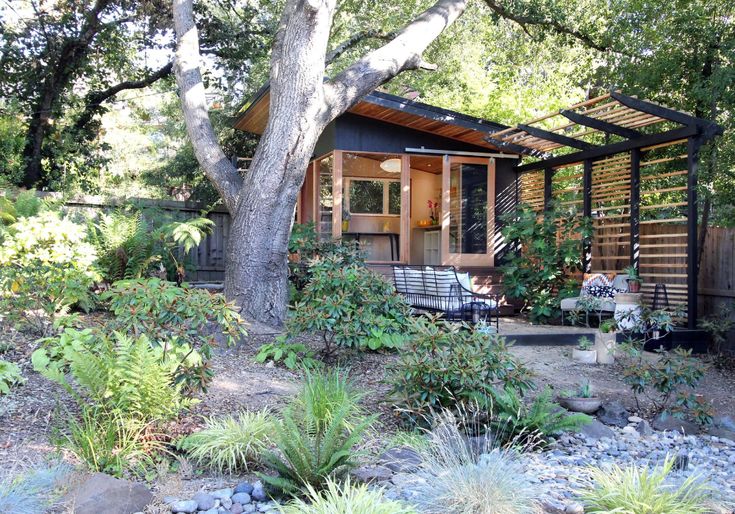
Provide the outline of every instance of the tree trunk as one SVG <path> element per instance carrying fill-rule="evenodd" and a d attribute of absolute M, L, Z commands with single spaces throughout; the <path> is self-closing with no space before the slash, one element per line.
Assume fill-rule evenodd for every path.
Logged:
<path fill-rule="evenodd" d="M 188 132 L 200 164 L 223 198 L 232 218 L 226 261 L 225 295 L 236 301 L 246 318 L 275 327 L 282 325 L 286 315 L 288 288 L 287 248 L 297 198 L 317 141 L 325 126 L 363 96 L 402 71 L 424 66 L 421 55 L 427 46 L 465 10 L 467 0 L 441 0 L 396 34 L 390 42 L 359 60 L 330 81 L 324 83 L 325 65 L 329 36 L 336 0 L 289 0 L 286 4 L 272 50 L 269 119 L 247 174 L 241 181 L 233 166 L 224 158 L 209 121 L 199 66 L 198 38 L 192 15 L 192 0 L 173 0 L 174 21 L 178 41 L 175 70 Z"/>

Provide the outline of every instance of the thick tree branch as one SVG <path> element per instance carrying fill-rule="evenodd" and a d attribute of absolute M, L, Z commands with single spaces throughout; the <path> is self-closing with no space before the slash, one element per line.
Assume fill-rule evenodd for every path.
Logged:
<path fill-rule="evenodd" d="M 431 43 L 465 11 L 468 0 L 440 0 L 398 32 L 396 36 L 387 44 L 369 53 L 324 85 L 329 119 L 334 119 L 345 111 L 358 100 L 395 76 L 405 70 L 429 66 L 422 59 L 422 54 Z"/>
<path fill-rule="evenodd" d="M 179 94 L 188 134 L 196 156 L 205 173 L 218 191 L 230 213 L 235 212 L 243 181 L 236 168 L 225 155 L 220 146 L 209 118 L 205 90 L 200 70 L 200 57 L 198 32 L 194 23 L 192 0 L 173 0 L 174 23 L 177 39 L 177 45 L 174 68 L 176 79 L 180 90 Z"/>
<path fill-rule="evenodd" d="M 386 41 L 390 41 L 396 34 L 395 32 L 386 33 L 376 29 L 372 29 L 356 33 L 338 45 L 328 53 L 325 60 L 326 64 L 330 64 L 341 56 L 345 52 L 367 39 L 377 39 Z"/>
<path fill-rule="evenodd" d="M 140 80 L 136 80 L 124 81 L 108 88 L 104 90 L 91 92 L 86 96 L 85 109 L 75 123 L 74 127 L 78 130 L 84 128 L 92 119 L 99 110 L 100 105 L 124 90 L 141 89 L 149 86 L 170 74 L 173 67 L 173 62 L 170 62 L 155 72 Z"/>

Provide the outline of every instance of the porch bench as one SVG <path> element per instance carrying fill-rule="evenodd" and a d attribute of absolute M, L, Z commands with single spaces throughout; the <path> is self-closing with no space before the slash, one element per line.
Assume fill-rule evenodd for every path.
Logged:
<path fill-rule="evenodd" d="M 471 279 L 469 273 L 459 272 L 452 266 L 392 265 L 393 279 L 396 290 L 412 307 L 430 312 L 439 313 L 448 321 L 462 321 L 472 323 L 483 321 L 499 330 L 499 299 L 497 295 L 477 293 L 472 290 Z"/>

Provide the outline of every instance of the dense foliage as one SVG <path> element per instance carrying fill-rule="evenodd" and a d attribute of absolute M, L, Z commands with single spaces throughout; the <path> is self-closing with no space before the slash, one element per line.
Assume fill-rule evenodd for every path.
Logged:
<path fill-rule="evenodd" d="M 18 365 L 14 363 L 0 359 L 0 395 L 9 394 L 11 387 L 22 384 L 26 381 L 25 380 Z"/>
<path fill-rule="evenodd" d="M 496 389 L 512 388 L 524 391 L 532 387 L 531 374 L 509 351 L 504 338 L 429 318 L 421 317 L 416 320 L 412 329 L 413 334 L 406 342 L 392 371 L 392 394 L 399 408 L 413 422 L 424 422 L 435 412 L 445 409 L 454 409 L 459 405 L 467 405 L 480 397 L 492 396 Z"/>
<path fill-rule="evenodd" d="M 329 255 L 322 258 L 314 258 L 309 265 L 309 279 L 302 292 L 301 300 L 296 302 L 287 323 L 288 331 L 291 336 L 296 336 L 304 332 L 313 332 L 320 335 L 324 344 L 323 350 L 324 356 L 330 356 L 336 347 L 377 350 L 384 348 L 396 348 L 404 341 L 409 319 L 409 308 L 401 296 L 396 294 L 393 286 L 382 277 L 361 264 L 345 264 L 340 255 Z"/>
<path fill-rule="evenodd" d="M 524 300 L 524 309 L 528 309 L 531 320 L 535 322 L 546 322 L 556 317 L 559 313 L 559 303 L 562 297 L 571 296 L 575 284 L 568 283 L 570 274 L 580 271 L 582 264 L 582 239 L 591 236 L 591 222 L 575 215 L 574 211 L 552 208 L 539 215 L 530 206 L 522 204 L 515 211 L 504 216 L 503 238 L 517 244 L 517 251 L 511 254 L 506 264 L 502 266 L 504 288 L 508 296 Z"/>

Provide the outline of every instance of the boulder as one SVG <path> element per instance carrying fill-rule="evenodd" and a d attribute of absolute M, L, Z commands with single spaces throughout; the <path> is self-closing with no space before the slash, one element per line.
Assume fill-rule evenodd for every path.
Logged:
<path fill-rule="evenodd" d="M 637 432 L 642 436 L 650 436 L 653 432 L 653 430 L 650 424 L 645 420 L 643 420 L 637 424 L 635 428 L 636 428 Z"/>
<path fill-rule="evenodd" d="M 675 431 L 686 435 L 697 434 L 699 431 L 699 427 L 694 423 L 662 413 L 655 418 L 652 423 L 653 428 L 659 431 Z"/>
<path fill-rule="evenodd" d="M 375 466 L 363 466 L 352 470 L 351 475 L 359 481 L 364 483 L 383 482 L 390 480 L 392 478 L 393 472 L 388 467 L 380 465 Z"/>
<path fill-rule="evenodd" d="M 203 492 L 199 492 L 193 496 L 192 500 L 197 502 L 197 506 L 198 510 L 202 511 L 206 511 L 211 509 L 215 507 L 215 497 L 209 494 Z"/>
<path fill-rule="evenodd" d="M 153 500 L 153 495 L 144 485 L 126 480 L 117 478 L 101 473 L 94 473 L 80 484 L 70 490 L 64 500 L 74 514 L 97 514 L 101 512 L 108 514 L 130 514 L 144 510 Z M 194 510 L 196 510 L 196 502 L 194 502 Z"/>
<path fill-rule="evenodd" d="M 607 425 L 617 426 L 622 428 L 628 425 L 628 421 L 629 413 L 619 401 L 611 401 L 603 404 L 597 412 L 597 416 L 598 420 Z"/>
<path fill-rule="evenodd" d="M 386 467 L 394 472 L 411 472 L 417 470 L 422 461 L 420 456 L 414 449 L 407 447 L 390 448 L 379 457 L 379 462 Z"/>
<path fill-rule="evenodd" d="M 579 432 L 586 437 L 590 438 L 595 440 L 603 438 L 614 438 L 614 432 L 608 427 L 599 421 L 594 419 L 592 422 L 580 428 Z"/>
<path fill-rule="evenodd" d="M 247 493 L 241 492 L 243 493 L 235 493 L 232 497 L 231 499 L 233 503 L 238 503 L 242 505 L 251 503 L 251 496 Z"/>

